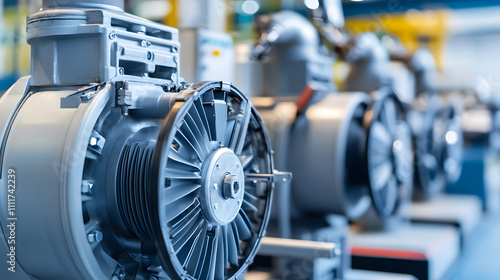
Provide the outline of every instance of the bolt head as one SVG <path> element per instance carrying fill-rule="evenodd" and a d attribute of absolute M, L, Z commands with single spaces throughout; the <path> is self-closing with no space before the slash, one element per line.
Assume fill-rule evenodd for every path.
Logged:
<path fill-rule="evenodd" d="M 99 141 L 99 139 L 95 137 L 91 137 L 90 141 L 90 145 L 94 147 L 97 146 L 97 145 Z"/>
<path fill-rule="evenodd" d="M 119 68 L 119 73 L 120 75 L 124 75 L 125 71 L 124 73 L 124 68 L 122 67 Z"/>
<path fill-rule="evenodd" d="M 93 230 L 92 232 L 88 234 L 88 239 L 89 243 L 92 243 L 101 242 L 103 238 L 103 235 L 101 231 L 99 230 Z"/>
<path fill-rule="evenodd" d="M 229 174 L 225 176 L 224 177 L 222 191 L 223 191 L 223 195 L 226 200 L 229 199 L 234 199 L 238 197 L 238 195 L 240 188 L 240 184 L 239 179 L 238 177 L 234 175 Z"/>
<path fill-rule="evenodd" d="M 116 34 L 113 32 L 109 34 L 109 39 L 114 40 L 116 38 Z"/>
<path fill-rule="evenodd" d="M 84 195 L 91 195 L 93 194 L 93 190 L 94 184 L 91 182 L 87 181 L 83 181 L 82 184 L 82 188 L 81 193 Z"/>

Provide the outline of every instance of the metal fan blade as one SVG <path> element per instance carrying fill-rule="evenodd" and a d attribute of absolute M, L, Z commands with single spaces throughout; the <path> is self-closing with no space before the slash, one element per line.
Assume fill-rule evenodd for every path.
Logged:
<path fill-rule="evenodd" d="M 254 212 L 258 212 L 258 208 L 247 200 L 245 199 L 244 199 L 241 207 L 246 210 L 252 211 Z"/>
<path fill-rule="evenodd" d="M 198 98 L 194 103 L 196 110 L 200 120 L 203 125 L 207 135 L 209 141 L 211 141 L 211 135 L 210 126 L 208 122 L 207 115 L 207 114 L 202 103 L 201 98 Z"/>
<path fill-rule="evenodd" d="M 179 145 L 179 147 L 172 147 L 180 153 L 189 158 L 194 156 L 195 154 L 198 159 L 199 159 L 200 163 L 204 158 L 200 152 L 193 144 L 187 136 L 180 130 L 178 130 L 176 135 L 174 139 Z"/>
<path fill-rule="evenodd" d="M 175 218 L 182 214 L 190 207 L 198 201 L 194 200 L 196 199 L 196 193 L 192 193 L 188 195 L 187 195 L 164 206 L 165 215 L 166 221 L 170 221 Z"/>
<path fill-rule="evenodd" d="M 380 122 L 373 122 L 370 132 L 370 139 L 373 146 L 373 147 L 377 147 L 377 149 L 388 149 L 392 148 L 392 141 L 391 136 L 389 132 L 384 125 Z"/>
<path fill-rule="evenodd" d="M 216 258 L 217 258 L 215 266 L 215 279 L 220 280 L 224 280 L 227 262 L 227 254 L 228 256 L 227 248 L 227 244 L 226 231 L 225 226 L 223 226 L 219 228 L 218 239 L 218 250 Z"/>
<path fill-rule="evenodd" d="M 216 265 L 216 264 L 218 257 L 217 255 L 219 242 L 218 243 L 219 238 L 218 233 L 219 227 L 217 227 L 212 235 L 209 236 L 209 239 L 207 251 L 206 258 L 204 261 L 204 272 L 201 274 L 205 277 L 201 277 L 198 279 L 215 279 Z"/>
<path fill-rule="evenodd" d="M 393 176 L 391 176 L 387 183 L 385 187 L 385 195 L 384 193 L 385 206 L 386 212 L 392 211 L 390 210 L 393 209 L 396 202 L 398 196 L 397 191 L 398 193 L 398 186 L 396 178 Z M 389 214 L 391 213 L 386 213 Z"/>
<path fill-rule="evenodd" d="M 164 189 L 163 194 L 165 198 L 165 203 L 167 204 L 171 203 L 188 195 L 199 189 L 201 186 L 200 184 L 196 184 L 187 182 L 186 183 L 173 185 L 169 187 Z"/>
<path fill-rule="evenodd" d="M 191 246 L 184 246 L 178 254 L 178 257 L 181 262 L 183 266 L 187 268 L 187 266 L 192 257 L 194 252 L 195 252 L 199 242 L 201 234 L 206 228 L 206 224 L 204 223 L 193 236 Z"/>
<path fill-rule="evenodd" d="M 187 168 L 192 170 L 195 171 L 200 171 L 201 169 L 201 164 L 199 161 L 195 162 L 191 160 L 189 160 L 179 153 L 172 147 L 170 147 L 171 151 L 168 157 L 174 161 L 175 162 L 183 165 L 185 166 L 180 166 L 177 168 L 182 169 Z M 173 162 L 169 162 L 170 165 Z"/>
<path fill-rule="evenodd" d="M 208 236 L 206 235 L 207 231 L 207 223 L 205 223 L 203 229 L 196 238 L 195 243 L 193 246 L 194 249 L 190 251 L 186 260 L 186 264 L 185 266 L 187 270 L 191 275 L 195 275 L 197 271 L 201 271 L 201 267 L 199 264 L 199 260 L 202 259 L 202 254 L 206 253 L 203 249 L 205 248 L 205 243 L 208 242 Z"/>
<path fill-rule="evenodd" d="M 212 131 L 212 140 L 216 141 L 220 144 L 225 144 L 225 136 L 227 121 L 228 114 L 228 110 L 226 102 L 222 100 L 213 100 L 213 106 L 206 106 L 205 109 L 208 117 L 209 115 L 208 121 L 210 128 L 211 133 Z"/>
<path fill-rule="evenodd" d="M 200 217 L 202 216 L 197 216 L 196 218 L 191 221 L 191 223 L 181 230 L 180 230 L 176 236 L 172 238 L 172 243 L 176 254 L 178 254 L 180 250 L 184 247 L 197 231 L 199 228 L 203 226 L 204 222 L 204 220 Z"/>
<path fill-rule="evenodd" d="M 183 134 L 189 142 L 201 159 L 204 159 L 207 155 L 209 150 L 207 149 L 205 145 L 200 144 L 199 139 L 194 131 L 198 128 L 194 127 L 191 127 L 189 123 L 186 119 L 190 119 L 186 117 L 183 121 L 183 123 L 180 128 L 179 132 Z"/>
<path fill-rule="evenodd" d="M 239 241 L 240 239 L 236 222 L 234 221 L 232 222 L 231 223 L 231 230 L 233 234 L 237 251 L 237 254 L 242 254 L 241 246 Z M 237 257 L 237 255 L 236 254 L 236 259 Z"/>
<path fill-rule="evenodd" d="M 228 147 L 233 150 L 235 154 L 240 155 L 242 151 L 244 146 L 250 120 L 251 114 L 251 105 L 248 101 L 244 106 L 242 104 L 242 112 L 238 115 L 236 119 L 236 123 L 233 129 L 228 143 Z"/>
<path fill-rule="evenodd" d="M 188 114 L 186 115 L 190 118 L 187 118 L 189 123 L 190 121 L 194 122 L 190 125 L 193 127 L 196 127 L 196 133 L 204 147 L 207 151 L 211 151 L 209 144 L 211 140 L 209 134 L 209 132 L 202 119 L 198 110 L 197 111 L 197 107 L 193 106 L 194 107 L 191 107 Z"/>
<path fill-rule="evenodd" d="M 241 209 L 235 219 L 236 224 L 238 231 L 239 237 L 243 240 L 247 240 L 251 238 L 252 237 L 252 233 L 251 229 L 252 227 L 245 212 Z"/>
<path fill-rule="evenodd" d="M 237 266 L 238 264 L 238 248 L 236 244 L 240 245 L 239 244 L 239 239 L 236 238 L 232 224 L 227 224 L 224 228 L 226 232 L 227 241 L 228 261 L 231 265 Z"/>
<path fill-rule="evenodd" d="M 171 225 L 171 229 L 170 233 L 173 238 L 175 238 L 181 230 L 182 230 L 192 223 L 192 221 L 196 219 L 201 213 L 201 208 L 199 207 L 200 203 L 198 202 L 199 203 L 195 203 L 194 207 L 191 208 L 188 213 L 187 213 L 181 218 L 173 224 Z"/>
<path fill-rule="evenodd" d="M 377 191 L 381 189 L 386 185 L 392 174 L 392 169 L 393 167 L 391 162 L 390 161 L 386 161 L 386 162 L 376 167 L 373 172 L 374 176 L 373 181 L 373 189 Z"/>

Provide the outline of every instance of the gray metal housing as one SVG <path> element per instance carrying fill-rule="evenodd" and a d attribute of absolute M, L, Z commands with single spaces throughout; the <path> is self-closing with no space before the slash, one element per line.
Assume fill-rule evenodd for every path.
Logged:
<path fill-rule="evenodd" d="M 298 96 L 307 85 L 311 86 L 318 90 L 329 91 L 335 89 L 331 81 L 333 77 L 333 59 L 328 56 L 322 48 L 318 32 L 310 22 L 304 17 L 296 12 L 288 11 L 282 11 L 274 14 L 263 16 L 258 24 L 262 26 L 260 32 L 261 39 L 254 49 L 254 56 L 263 58 L 263 81 L 260 90 L 262 96 Z"/>
<path fill-rule="evenodd" d="M 158 84 L 176 84 L 179 80 L 178 74 L 179 60 L 178 49 L 180 48 L 178 30 L 118 11 L 107 9 L 89 9 L 80 7 L 76 9 L 44 9 L 28 17 L 27 32 L 27 39 L 31 47 L 31 72 L 37 74 L 32 77 L 31 86 L 54 86 L 85 85 L 126 79 L 132 81 L 145 81 Z"/>

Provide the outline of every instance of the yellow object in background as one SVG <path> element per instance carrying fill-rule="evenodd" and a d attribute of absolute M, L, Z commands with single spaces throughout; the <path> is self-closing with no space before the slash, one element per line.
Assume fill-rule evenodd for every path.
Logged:
<path fill-rule="evenodd" d="M 345 25 L 348 31 L 352 34 L 358 34 L 364 32 L 384 32 L 398 37 L 409 53 L 414 53 L 419 47 L 426 47 L 434 55 L 438 69 L 442 69 L 443 63 L 443 55 L 447 33 L 447 28 L 448 12 L 444 11 L 426 11 L 424 12 L 411 10 L 405 13 L 395 14 L 383 14 L 373 15 L 369 17 L 358 17 L 348 18 Z"/>
<path fill-rule="evenodd" d="M 178 28 L 179 26 L 179 5 L 178 1 L 180 0 L 165 0 L 170 3 L 171 9 L 169 13 L 167 15 L 164 22 L 166 24 L 165 25 Z"/>

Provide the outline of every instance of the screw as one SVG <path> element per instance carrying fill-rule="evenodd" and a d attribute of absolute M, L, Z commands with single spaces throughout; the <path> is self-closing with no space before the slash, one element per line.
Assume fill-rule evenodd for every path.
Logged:
<path fill-rule="evenodd" d="M 218 184 L 217 183 L 213 183 L 215 184 L 213 185 L 215 190 L 219 189 L 218 188 Z"/>
<path fill-rule="evenodd" d="M 148 46 L 148 42 L 146 40 L 142 40 L 141 42 L 141 46 L 143 47 L 147 47 Z"/>
<path fill-rule="evenodd" d="M 86 195 L 92 195 L 93 193 L 93 188 L 94 184 L 92 182 L 88 181 L 83 181 L 82 184 L 81 194 Z"/>
<path fill-rule="evenodd" d="M 173 47 L 172 50 L 173 53 L 178 53 L 178 48 L 177 47 Z"/>
<path fill-rule="evenodd" d="M 124 70 L 125 71 L 123 67 L 120 67 L 119 69 L 119 73 L 120 75 L 124 75 L 125 74 Z"/>
<path fill-rule="evenodd" d="M 217 169 L 220 169 L 220 164 L 217 163 L 216 166 Z"/>
<path fill-rule="evenodd" d="M 113 32 L 109 34 L 109 39 L 114 40 L 116 38 L 116 34 Z"/>
<path fill-rule="evenodd" d="M 99 230 L 93 230 L 92 232 L 88 234 L 88 242 L 91 243 L 101 242 L 103 238 L 103 235 L 101 231 Z"/>
<path fill-rule="evenodd" d="M 148 50 L 147 54 L 147 58 L 148 60 L 152 60 L 153 59 L 153 55 L 151 51 L 150 53 Z"/>
<path fill-rule="evenodd" d="M 218 203 L 214 203 L 213 208 L 216 210 L 218 207 Z"/>

